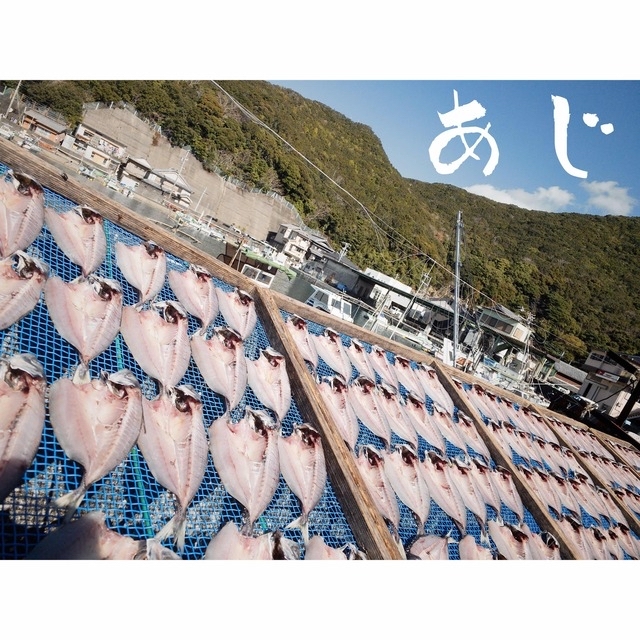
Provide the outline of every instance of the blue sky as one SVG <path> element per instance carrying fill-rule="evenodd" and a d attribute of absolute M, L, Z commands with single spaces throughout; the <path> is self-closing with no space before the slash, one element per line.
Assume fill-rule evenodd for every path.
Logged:
<path fill-rule="evenodd" d="M 495 200 L 531 209 L 555 212 L 574 212 L 601 215 L 640 216 L 640 81 L 547 81 L 529 80 L 495 81 L 361 80 L 271 81 L 325 104 L 353 120 L 370 126 L 379 138 L 392 164 L 403 176 L 429 182 L 449 183 Z M 439 174 L 429 156 L 429 145 L 446 129 L 438 116 L 454 109 L 454 90 L 458 93 L 459 106 L 476 100 L 485 110 L 484 116 L 460 126 L 485 128 L 490 122 L 489 133 L 495 140 L 500 155 L 494 170 L 486 177 L 482 171 L 492 155 L 487 139 L 481 140 L 476 149 L 477 160 L 469 157 L 451 174 Z M 559 136 L 566 140 L 566 158 L 572 167 L 587 173 L 586 177 L 572 176 L 560 162 L 561 151 L 556 151 L 555 117 L 552 96 L 565 97 L 569 107 L 569 124 Z M 456 136 L 445 146 L 439 159 L 441 163 L 451 163 L 463 153 L 462 140 Z M 588 126 L 582 118 L 585 113 L 592 114 L 590 125 L 597 118 L 596 126 Z M 478 134 L 470 133 L 465 136 L 470 146 L 478 139 Z M 602 125 L 614 125 L 611 133 L 603 134 Z"/>

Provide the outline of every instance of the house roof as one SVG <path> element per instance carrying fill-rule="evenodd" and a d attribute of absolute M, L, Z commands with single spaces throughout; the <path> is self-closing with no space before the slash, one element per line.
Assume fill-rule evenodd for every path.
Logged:
<path fill-rule="evenodd" d="M 520 316 L 507 308 L 501 305 L 497 305 L 493 307 L 483 307 L 483 311 L 496 314 L 519 322 L 524 323 L 524 319 Z"/>
<path fill-rule="evenodd" d="M 65 132 L 69 128 L 66 124 L 58 122 L 32 109 L 28 109 L 23 116 L 29 117 L 35 120 L 44 127 L 53 131 L 56 133 L 61 133 Z"/>
<path fill-rule="evenodd" d="M 557 372 L 562 375 L 576 381 L 583 382 L 587 376 L 587 372 L 586 372 L 560 360 L 556 360 L 554 363 L 554 367 Z"/>
<path fill-rule="evenodd" d="M 150 170 L 152 170 L 152 167 L 145 158 L 129 158 L 128 162 L 129 161 L 140 166 Z"/>
<path fill-rule="evenodd" d="M 166 170 L 153 170 L 153 173 L 161 177 L 165 181 L 171 184 L 186 190 L 193 194 L 193 188 L 191 188 L 177 171 L 173 169 Z"/>

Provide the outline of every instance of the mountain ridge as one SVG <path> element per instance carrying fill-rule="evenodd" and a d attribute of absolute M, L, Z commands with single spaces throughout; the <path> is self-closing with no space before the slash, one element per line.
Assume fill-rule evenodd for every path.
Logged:
<path fill-rule="evenodd" d="M 640 276 L 640 219 L 577 213 L 547 213 L 499 203 L 445 183 L 429 183 L 402 177 L 390 162 L 380 140 L 368 125 L 354 122 L 322 103 L 304 98 L 292 90 L 262 81 L 226 81 L 214 83 L 202 81 L 23 81 L 21 91 L 31 99 L 60 111 L 71 123 L 81 121 L 83 103 L 93 101 L 126 101 L 162 127 L 163 132 L 175 146 L 188 146 L 205 167 L 216 168 L 251 185 L 280 193 L 296 206 L 306 223 L 322 232 L 338 246 L 349 242 L 349 257 L 359 266 L 370 266 L 415 286 L 434 262 L 441 266 L 432 271 L 433 292 L 444 292 L 452 286 L 454 228 L 457 211 L 462 210 L 464 226 L 462 277 L 471 287 L 463 288 L 465 299 L 476 304 L 488 304 L 489 299 L 526 315 L 533 314 L 538 348 L 568 359 L 584 357 L 591 348 L 608 348 L 629 353 L 640 353 L 640 302 L 636 293 Z"/>

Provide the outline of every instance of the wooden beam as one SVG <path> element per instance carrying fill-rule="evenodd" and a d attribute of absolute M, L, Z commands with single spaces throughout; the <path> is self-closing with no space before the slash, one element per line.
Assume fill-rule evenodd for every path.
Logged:
<path fill-rule="evenodd" d="M 319 430 L 324 440 L 328 475 L 358 544 L 371 559 L 403 559 L 391 535 L 388 528 L 364 485 L 352 454 L 347 447 L 318 390 L 317 386 L 284 323 L 272 291 L 260 288 L 257 292 L 256 301 L 265 330 L 274 347 L 287 355 L 287 368 L 294 398 L 300 410 L 309 422 Z"/>

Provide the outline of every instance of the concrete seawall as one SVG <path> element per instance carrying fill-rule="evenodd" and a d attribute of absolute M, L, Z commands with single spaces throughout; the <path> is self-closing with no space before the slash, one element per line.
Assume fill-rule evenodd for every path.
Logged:
<path fill-rule="evenodd" d="M 191 211 L 197 214 L 203 213 L 217 218 L 219 222 L 234 225 L 255 238 L 265 240 L 269 231 L 276 231 L 281 223 L 300 224 L 298 213 L 281 200 L 262 193 L 248 191 L 214 173 L 206 171 L 198 160 L 189 153 L 180 174 L 193 190 Z M 133 158 L 144 158 L 155 170 L 179 169 L 187 151 L 178 147 L 172 147 L 165 137 L 156 135 L 154 129 L 129 110 L 118 108 L 100 108 L 87 110 L 83 119 L 84 124 L 125 145 L 129 156 Z"/>

